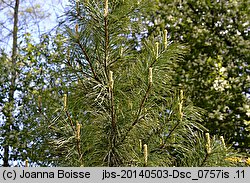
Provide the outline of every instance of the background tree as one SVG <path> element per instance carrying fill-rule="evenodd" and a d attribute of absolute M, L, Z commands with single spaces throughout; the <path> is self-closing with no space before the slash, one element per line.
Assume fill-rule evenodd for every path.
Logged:
<path fill-rule="evenodd" d="M 49 81 L 47 78 L 49 70 L 43 71 L 47 69 L 46 65 L 49 65 L 46 60 L 55 57 L 53 51 L 48 51 L 53 48 L 48 48 L 48 36 L 42 36 L 40 44 L 35 44 L 35 41 L 31 37 L 28 28 L 34 28 L 35 22 L 39 28 L 38 21 L 46 17 L 46 11 L 40 11 L 42 10 L 41 6 L 32 4 L 27 5 L 22 2 L 16 1 L 0 1 L 1 7 L 1 18 L 0 22 L 1 36 L 1 53 L 0 57 L 1 63 L 0 67 L 1 71 L 0 81 L 0 108 L 1 122 L 0 130 L 1 134 L 0 145 L 1 163 L 4 166 L 12 166 L 15 164 L 22 163 L 27 159 L 37 160 L 36 157 L 44 157 L 42 156 L 38 156 L 39 151 L 35 147 L 38 147 L 41 141 L 41 137 L 39 137 L 36 129 L 41 125 L 34 117 L 37 112 L 37 98 L 33 98 L 34 94 L 37 94 L 43 87 L 47 87 Z M 33 32 L 33 38 L 35 31 L 36 36 L 39 36 L 40 28 Z M 29 17 L 34 15 L 33 19 Z M 13 41 L 10 47 L 10 41 Z"/>
<path fill-rule="evenodd" d="M 18 33 L 19 42 L 25 33 L 30 33 L 37 41 L 42 34 L 51 32 L 57 25 L 60 21 L 60 17 L 63 13 L 66 1 L 61 0 L 45 1 L 36 2 L 32 0 L 28 0 L 20 2 L 19 12 Z M 1 36 L 0 44 L 1 48 L 7 49 L 7 50 L 11 49 L 13 22 L 14 11 L 15 1 L 13 0 L 0 0 L 0 16 L 1 14 L 0 21 L 0 38 Z"/>
<path fill-rule="evenodd" d="M 11 132 L 13 128 L 15 128 L 14 124 L 13 115 L 14 101 L 15 103 L 14 97 L 14 93 L 16 89 L 16 79 L 17 75 L 16 71 L 17 57 L 17 36 L 18 26 L 17 28 L 18 21 L 19 1 L 20 0 L 16 0 L 14 10 L 14 15 L 13 34 L 12 54 L 11 56 L 10 63 L 8 64 L 10 69 L 9 78 L 10 79 L 7 85 L 8 90 L 7 95 L 7 101 L 4 106 L 3 109 L 3 113 L 6 119 L 6 122 L 4 126 L 4 132 L 3 136 L 5 137 L 3 140 L 3 147 L 4 151 L 3 160 L 3 166 L 9 166 L 9 161 L 8 163 L 9 157 L 9 145 L 7 136 L 8 136 L 13 139 L 13 135 L 11 135 Z"/>
<path fill-rule="evenodd" d="M 159 32 L 166 28 L 169 32 L 168 36 L 182 43 L 187 43 L 191 49 L 190 53 L 186 55 L 184 62 L 180 63 L 178 70 L 177 84 L 182 84 L 196 106 L 206 109 L 204 125 L 209 129 L 211 134 L 219 134 L 224 135 L 226 139 L 236 147 L 244 151 L 249 148 L 249 116 L 250 118 L 249 99 L 249 62 L 250 58 L 249 51 L 250 46 L 249 31 L 250 5 L 248 0 L 220 1 L 205 0 L 199 1 L 190 0 L 178 1 L 160 0 L 156 6 L 157 11 L 152 12 L 148 18 L 145 18 L 145 22 L 148 26 L 148 31 L 145 37 L 152 35 L 158 36 Z"/>

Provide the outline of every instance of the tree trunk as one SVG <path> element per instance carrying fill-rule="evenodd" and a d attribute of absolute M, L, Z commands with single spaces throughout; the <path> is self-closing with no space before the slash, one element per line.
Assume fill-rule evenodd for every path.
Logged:
<path fill-rule="evenodd" d="M 6 133 L 5 140 L 6 141 L 9 135 L 9 134 L 13 128 L 12 128 L 14 124 L 13 119 L 12 112 L 13 114 L 14 100 L 14 94 L 16 87 L 16 72 L 17 52 L 17 43 L 18 23 L 18 18 L 19 4 L 19 0 L 16 0 L 15 3 L 14 12 L 14 16 L 13 35 L 12 56 L 11 59 L 12 70 L 10 74 L 10 87 L 9 94 L 7 111 L 6 120 L 6 130 L 5 135 Z M 4 149 L 3 166 L 6 167 L 10 166 L 8 160 L 9 162 L 9 149 L 10 145 L 7 143 L 3 143 L 5 144 Z"/>

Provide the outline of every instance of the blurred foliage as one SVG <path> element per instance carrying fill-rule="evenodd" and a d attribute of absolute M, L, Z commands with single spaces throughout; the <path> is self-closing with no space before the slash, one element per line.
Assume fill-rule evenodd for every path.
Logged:
<path fill-rule="evenodd" d="M 249 133 L 250 105 L 250 101 L 249 97 L 250 93 L 250 67 L 249 63 L 250 57 L 250 36 L 249 32 L 250 6 L 249 0 L 234 0 L 230 1 L 222 0 L 218 1 L 212 0 L 203 0 L 199 1 L 193 0 L 159 0 L 155 6 L 156 10 L 151 12 L 145 20 L 144 23 L 148 25 L 147 31 L 144 37 L 153 36 L 157 37 L 163 29 L 167 29 L 169 33 L 168 36 L 175 41 L 190 45 L 190 53 L 186 55 L 184 62 L 180 63 L 179 67 L 176 71 L 178 75 L 175 83 L 183 85 L 188 94 L 191 98 L 195 105 L 200 107 L 206 110 L 204 125 L 209 129 L 211 134 L 224 135 L 229 143 L 233 143 L 235 147 L 242 151 L 249 150 L 250 137 Z"/>
<path fill-rule="evenodd" d="M 8 96 L 9 86 L 9 74 L 12 68 L 7 66 L 10 64 L 8 56 L 3 51 L 0 58 L 1 62 L 0 68 L 1 74 L 1 97 L 0 104 L 2 108 L 1 113 L 2 118 L 0 130 L 3 135 L 0 142 L 1 144 L 1 151 L 6 142 L 10 148 L 10 157 L 9 157 L 12 167 L 14 162 L 20 166 L 24 165 L 24 161 L 27 159 L 32 162 L 36 163 L 33 165 L 49 165 L 51 161 L 46 153 L 46 149 L 48 149 L 48 135 L 46 129 L 47 125 L 46 116 L 42 119 L 40 117 L 43 112 L 41 109 L 41 104 L 44 97 L 50 98 L 51 105 L 47 109 L 53 108 L 53 99 L 59 96 L 65 83 L 60 79 L 61 75 L 60 68 L 58 68 L 50 60 L 59 60 L 63 56 L 58 54 L 59 50 L 62 54 L 63 50 L 61 44 L 63 44 L 61 35 L 59 34 L 55 36 L 43 35 L 39 43 L 36 43 L 28 32 L 27 34 L 23 35 L 21 40 L 18 45 L 19 49 L 19 53 L 17 57 L 17 64 L 16 71 L 17 73 L 15 93 L 15 100 L 12 107 L 13 113 L 13 122 L 10 132 L 7 132 L 5 122 L 7 113 L 5 111 L 8 107 L 6 100 L 6 96 Z"/>
<path fill-rule="evenodd" d="M 39 95 L 44 88 L 52 88 L 56 90 L 54 77 L 58 78 L 55 74 L 51 77 L 51 72 L 55 69 L 49 61 L 58 57 L 57 52 L 54 48 L 60 49 L 59 42 L 61 43 L 62 36 L 58 35 L 54 37 L 48 34 L 41 35 L 41 31 L 45 29 L 40 27 L 40 22 L 48 17 L 48 11 L 45 10 L 45 7 L 31 1 L 20 2 L 18 10 L 14 8 L 18 1 L 13 1 L 7 0 L 5 1 L 0 1 L 0 45 L 1 49 L 0 60 L 1 60 L 0 67 L 0 129 L 1 136 L 0 141 L 0 150 L 1 160 L 5 159 L 4 166 L 13 166 L 17 164 L 17 166 L 23 166 L 26 159 L 30 160 L 36 164 L 48 164 L 44 158 L 46 156 L 42 147 L 46 140 L 44 131 L 40 130 L 45 126 L 37 117 L 38 111 L 38 105 L 37 100 Z M 16 40 L 13 29 L 13 19 L 16 19 L 16 26 L 18 42 L 11 44 L 11 41 Z M 9 53 L 11 49 L 16 50 L 17 54 Z M 52 46 L 51 39 L 54 41 Z M 8 149 L 8 153 L 4 153 Z"/>

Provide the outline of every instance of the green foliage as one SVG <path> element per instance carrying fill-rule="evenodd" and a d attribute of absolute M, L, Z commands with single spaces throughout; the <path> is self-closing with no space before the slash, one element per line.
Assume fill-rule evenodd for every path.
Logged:
<path fill-rule="evenodd" d="M 223 138 L 218 139 L 214 134 L 211 138 L 203 124 L 203 117 L 206 111 L 194 105 L 193 96 L 189 96 L 190 88 L 181 82 L 176 82 L 186 57 L 192 47 L 172 42 L 166 44 L 167 40 L 163 30 L 145 39 L 139 35 L 147 30 L 147 15 L 158 8 L 154 1 L 112 0 L 103 2 L 99 0 L 89 1 L 83 1 L 78 2 L 72 1 L 64 23 L 61 29 L 54 35 L 45 34 L 41 36 L 39 44 L 35 42 L 30 34 L 24 34 L 20 39 L 18 46 L 19 51 L 15 68 L 17 73 L 14 105 L 5 101 L 10 89 L 9 83 L 10 79 L 8 73 L 13 69 L 9 61 L 8 55 L 3 51 L 0 57 L 0 102 L 2 119 L 0 130 L 3 135 L 0 140 L 1 147 L 7 144 L 12 148 L 10 160 L 20 162 L 19 167 L 27 159 L 31 166 L 240 166 L 246 166 L 248 161 L 241 157 L 225 144 Z M 207 79 L 212 81 L 218 78 L 228 80 L 220 57 L 210 57 L 207 62 L 215 68 Z M 6 132 L 6 111 L 14 111 L 12 129 L 8 135 Z"/>
<path fill-rule="evenodd" d="M 51 164 L 52 160 L 48 153 L 48 138 L 50 137 L 47 130 L 48 116 L 45 115 L 45 111 L 50 110 L 58 106 L 57 103 L 59 97 L 61 99 L 60 92 L 64 86 L 63 82 L 60 78 L 60 68 L 57 68 L 54 63 L 52 65 L 51 60 L 55 61 L 62 58 L 62 56 L 58 55 L 58 51 L 63 52 L 61 48 L 62 40 L 62 36 L 58 35 L 50 38 L 48 35 L 42 35 L 40 43 L 36 43 L 32 39 L 29 34 L 26 34 L 22 43 L 20 46 L 20 60 L 23 60 L 19 65 L 19 83 L 20 93 L 18 97 L 21 105 L 18 111 L 18 115 L 14 118 L 18 121 L 22 122 L 22 138 L 21 142 L 23 143 L 22 148 L 24 151 L 24 155 L 21 159 L 21 161 L 28 160 L 35 165 L 47 166 Z M 44 102 L 43 101 L 44 98 L 50 98 L 50 105 L 43 109 Z"/>
<path fill-rule="evenodd" d="M 206 1 L 208 0 L 197 1 L 193 0 L 175 1 L 162 0 L 156 5 L 157 11 L 151 13 L 148 17 L 148 35 L 157 37 L 162 30 L 167 29 L 171 38 L 180 42 L 188 44 L 191 49 L 184 62 L 180 63 L 178 71 L 177 83 L 181 83 L 191 97 L 194 104 L 206 110 L 205 121 L 204 125 L 209 129 L 212 134 L 219 134 L 224 135 L 226 139 L 236 147 L 244 151 L 249 148 L 249 124 L 246 122 L 249 121 L 249 62 L 250 58 L 249 51 L 249 26 L 250 10 L 249 1 L 245 0 L 225 1 Z"/>
<path fill-rule="evenodd" d="M 58 59 L 53 59 L 52 62 L 58 69 L 61 64 L 66 65 L 60 71 L 60 79 L 65 82 L 64 95 L 60 97 L 57 92 L 51 95 L 49 88 L 43 91 L 42 112 L 50 122 L 46 127 L 48 143 L 52 145 L 48 152 L 53 159 L 52 163 L 56 166 L 212 166 L 226 166 L 231 164 L 224 159 L 231 156 L 232 149 L 226 149 L 220 140 L 214 138 L 210 141 L 204 139 L 203 132 L 208 131 L 201 125 L 204 112 L 201 108 L 194 106 L 181 87 L 175 85 L 176 71 L 180 63 L 184 62 L 184 58 L 188 48 L 178 44 L 171 44 L 165 47 L 163 33 L 156 38 L 152 37 L 137 44 L 130 40 L 136 32 L 142 32 L 145 28 L 142 20 L 136 19 L 144 10 L 149 11 L 147 7 L 151 7 L 151 1 L 142 1 L 147 4 L 130 1 L 108 1 L 109 8 L 101 1 L 96 0 L 90 2 L 82 1 L 77 4 L 73 2 L 67 16 L 66 35 L 68 42 L 65 46 L 57 51 L 66 50 Z M 206 146 L 210 147 L 208 152 Z M 41 120 L 45 120 L 41 115 Z"/>
<path fill-rule="evenodd" d="M 44 37 L 42 38 L 42 42 L 36 45 L 34 40 L 36 36 L 40 36 L 41 30 L 39 26 L 40 21 L 44 20 L 48 14 L 38 3 L 28 2 L 12 1 L 6 0 L 8 1 L 1 1 L 0 35 L 1 39 L 0 44 L 1 49 L 0 60 L 0 93 L 0 131 L 1 135 L 0 144 L 0 152 L 1 160 L 3 160 L 3 166 L 23 166 L 24 161 L 28 158 L 30 160 L 39 164 L 39 159 L 43 157 L 43 149 L 40 148 L 43 141 L 42 137 L 46 135 L 37 132 L 40 132 L 38 128 L 41 123 L 37 118 L 37 97 L 43 88 L 44 87 L 53 86 L 49 83 L 48 76 L 51 78 L 49 65 L 46 59 L 56 58 L 52 48 L 47 46 L 48 40 Z M 27 31 L 33 32 L 32 37 Z M 42 163 L 47 162 L 44 158 Z M 9 53 L 11 49 L 13 53 Z"/>
<path fill-rule="evenodd" d="M 26 159 L 34 166 L 51 166 L 53 158 L 49 157 L 48 148 L 49 147 L 48 140 L 51 134 L 47 134 L 47 126 L 48 120 L 51 116 L 46 116 L 44 112 L 55 108 L 54 103 L 58 108 L 58 98 L 61 99 L 62 93 L 66 83 L 60 79 L 61 77 L 60 67 L 58 68 L 55 64 L 57 60 L 58 60 L 64 57 L 58 54 L 59 52 L 63 55 L 62 43 L 63 45 L 63 37 L 59 34 L 54 37 L 47 35 L 42 35 L 40 43 L 35 43 L 30 34 L 26 33 L 22 38 L 18 45 L 19 49 L 19 53 L 17 57 L 16 70 L 18 76 L 16 79 L 17 84 L 15 90 L 15 100 L 13 105 L 9 105 L 6 101 L 10 87 L 10 79 L 9 74 L 11 70 L 10 59 L 5 53 L 1 54 L 1 71 L 1 97 L 0 104 L 3 108 L 1 115 L 2 116 L 0 129 L 3 136 L 0 142 L 1 144 L 1 152 L 6 144 L 11 148 L 9 159 L 12 167 L 14 162 L 18 166 L 23 166 Z M 14 111 L 12 129 L 8 134 L 6 127 L 7 111 Z M 42 110 L 42 103 L 44 98 L 50 98 L 50 104 L 46 108 Z"/>

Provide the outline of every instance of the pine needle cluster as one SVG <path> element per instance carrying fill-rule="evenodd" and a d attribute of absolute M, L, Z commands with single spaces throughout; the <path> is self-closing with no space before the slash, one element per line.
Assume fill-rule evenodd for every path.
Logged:
<path fill-rule="evenodd" d="M 210 139 L 209 135 L 203 135 L 207 130 L 201 125 L 203 110 L 193 106 L 182 87 L 175 85 L 176 69 L 178 69 L 178 62 L 183 60 L 188 48 L 175 43 L 168 43 L 167 30 L 163 31 L 159 36 L 135 43 L 131 38 L 139 32 L 146 31 L 142 25 L 143 13 L 150 11 L 148 7 L 153 7 L 151 1 L 117 0 L 95 0 L 91 1 L 81 0 L 72 1 L 65 25 L 66 35 L 68 39 L 67 50 L 67 55 L 63 61 L 69 76 L 64 80 L 71 81 L 67 91 L 61 101 L 61 112 L 49 123 L 51 136 L 50 142 L 52 146 L 51 153 L 58 157 L 54 162 L 57 166 L 213 166 L 228 165 L 224 159 L 230 155 L 230 151 L 221 140 L 214 138 Z"/>

